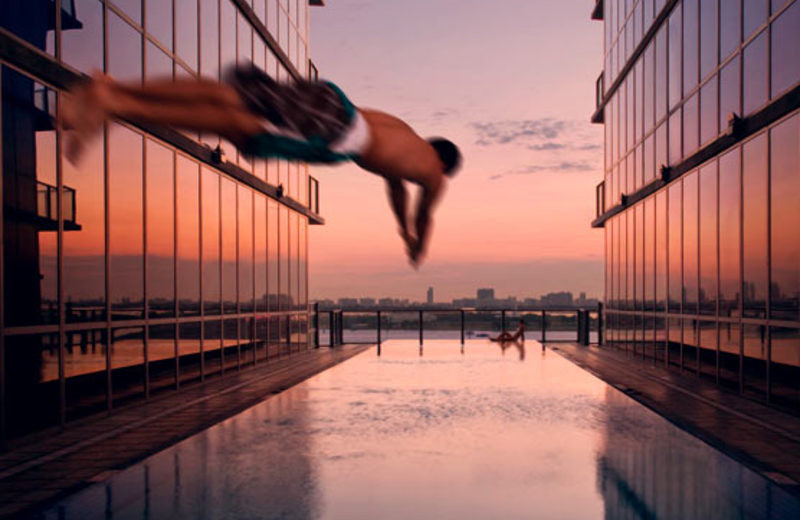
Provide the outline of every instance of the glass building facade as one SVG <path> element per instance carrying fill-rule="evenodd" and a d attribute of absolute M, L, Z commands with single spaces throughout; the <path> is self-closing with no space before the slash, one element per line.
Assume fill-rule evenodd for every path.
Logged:
<path fill-rule="evenodd" d="M 635 355 L 712 379 L 717 383 L 796 412 L 800 411 L 800 114 L 800 59 L 796 51 L 800 42 L 800 0 L 607 0 L 598 2 L 592 17 L 605 20 L 605 69 L 597 84 L 597 110 L 592 120 L 605 126 L 605 172 L 597 193 L 597 218 L 592 225 L 605 229 L 605 343 L 622 347 Z"/>
<path fill-rule="evenodd" d="M 308 275 L 308 224 L 321 224 L 306 165 L 281 160 L 251 161 L 216 136 L 109 123 L 76 167 L 62 156 L 64 133 L 57 123 L 61 91 L 82 74 L 101 69 L 120 80 L 146 83 L 155 78 L 201 77 L 219 80 L 222 69 L 237 62 L 251 62 L 283 82 L 306 78 L 315 71 L 308 58 L 308 1 L 299 0 L 32 0 L 0 3 L 0 110 L 2 114 L 2 307 L 0 314 L 0 424 L 3 440 L 58 425 L 141 398 L 246 367 L 286 353 L 309 348 Z M 224 156 L 212 152 L 218 145 Z"/>

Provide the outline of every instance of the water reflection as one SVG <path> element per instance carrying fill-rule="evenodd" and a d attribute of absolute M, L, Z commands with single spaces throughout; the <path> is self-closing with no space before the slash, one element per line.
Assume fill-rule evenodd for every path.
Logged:
<path fill-rule="evenodd" d="M 468 341 L 462 354 L 456 341 L 426 341 L 424 358 L 418 357 L 416 340 L 384 342 L 381 358 L 366 353 L 254 407 L 65 500 L 42 513 L 39 518 L 491 518 L 796 518 L 800 508 L 796 499 L 674 426 L 554 353 L 526 357 L 522 363 L 485 340 Z"/>

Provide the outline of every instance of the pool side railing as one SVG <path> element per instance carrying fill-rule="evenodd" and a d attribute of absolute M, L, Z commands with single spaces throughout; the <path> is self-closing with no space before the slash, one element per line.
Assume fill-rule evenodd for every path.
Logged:
<path fill-rule="evenodd" d="M 596 333 L 597 342 L 602 342 L 603 308 L 602 303 L 593 308 L 559 307 L 491 308 L 445 308 L 431 307 L 369 308 L 344 308 L 322 309 L 317 302 L 312 308 L 313 342 L 315 347 L 326 346 L 333 347 L 347 343 L 351 344 L 364 343 L 380 345 L 384 339 L 382 333 L 384 318 L 399 314 L 415 314 L 420 347 L 425 343 L 425 315 L 455 314 L 459 316 L 457 328 L 438 328 L 433 330 L 455 332 L 460 330 L 460 341 L 463 346 L 469 332 L 466 327 L 468 315 L 499 314 L 500 320 L 498 333 L 509 332 L 508 324 L 521 316 L 529 317 L 533 314 L 538 318 L 539 328 L 528 329 L 528 333 L 541 331 L 541 343 L 567 342 L 590 345 L 592 332 Z M 360 324 L 369 326 L 374 321 L 374 341 L 345 341 L 345 330 L 370 330 L 370 327 L 348 328 L 345 321 L 346 316 L 359 316 L 368 318 Z M 560 332 L 574 330 L 576 334 L 574 338 L 548 338 L 547 334 L 549 329 Z M 557 317 L 562 318 L 562 322 L 574 323 L 571 328 L 548 327 L 548 320 Z M 328 340 L 324 346 L 320 339 L 321 322 L 327 321 Z M 512 324 L 511 331 L 517 329 Z"/>

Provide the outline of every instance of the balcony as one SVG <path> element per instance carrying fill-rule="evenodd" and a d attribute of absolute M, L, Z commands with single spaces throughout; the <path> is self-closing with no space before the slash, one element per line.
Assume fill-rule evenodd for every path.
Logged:
<path fill-rule="evenodd" d="M 596 110 L 591 119 L 592 123 L 600 124 L 604 123 L 604 107 L 605 93 L 604 72 L 601 72 L 595 83 L 596 101 Z"/>
<path fill-rule="evenodd" d="M 604 0 L 596 0 L 595 5 L 592 11 L 591 16 L 591 20 L 604 20 Z"/>

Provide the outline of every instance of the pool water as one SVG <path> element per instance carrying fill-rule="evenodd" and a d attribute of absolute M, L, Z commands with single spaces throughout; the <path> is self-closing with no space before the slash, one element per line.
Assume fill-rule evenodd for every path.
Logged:
<path fill-rule="evenodd" d="M 423 352 L 414 340 L 385 342 L 378 357 L 375 347 L 364 353 L 59 502 L 37 515 L 41 518 L 297 519 L 444 519 L 513 518 L 564 519 L 627 518 L 661 519 L 800 518 L 800 500 L 681 430 L 597 378 L 534 341 L 502 348 L 485 340 L 468 341 L 463 350 L 457 341 L 426 341 Z"/>

